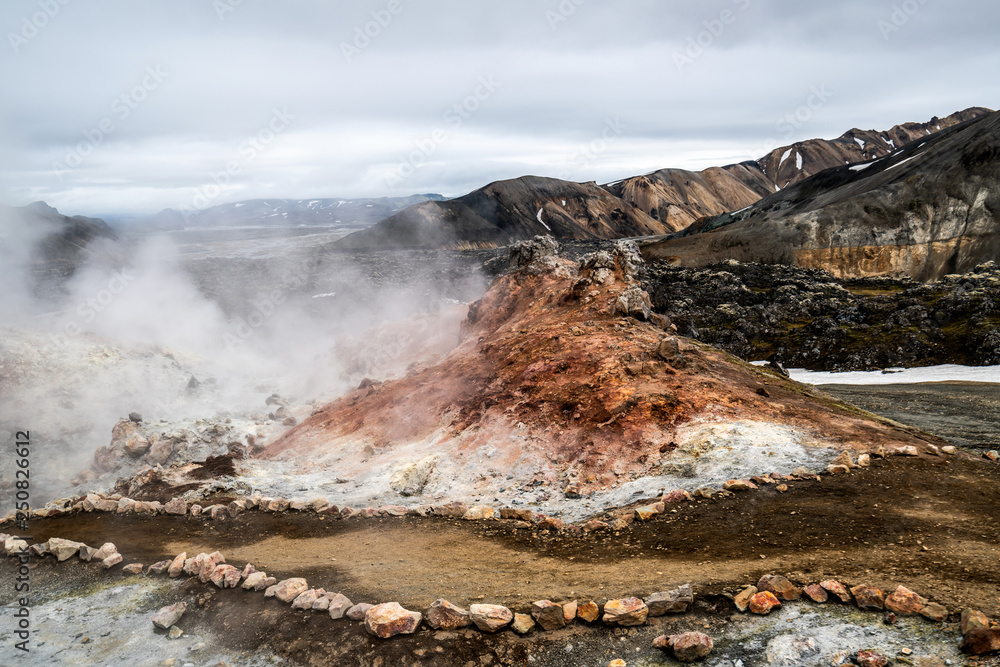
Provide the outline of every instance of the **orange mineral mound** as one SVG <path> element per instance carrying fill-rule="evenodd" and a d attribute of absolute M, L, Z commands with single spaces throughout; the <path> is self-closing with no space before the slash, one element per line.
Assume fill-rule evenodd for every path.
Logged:
<path fill-rule="evenodd" d="M 470 306 L 458 346 L 435 365 L 413 368 L 404 379 L 367 385 L 327 405 L 267 447 L 263 458 L 292 459 L 332 467 L 339 477 L 368 485 L 373 494 L 463 499 L 489 494 L 490 499 L 509 500 L 515 493 L 542 487 L 560 498 L 593 495 L 608 504 L 625 502 L 630 494 L 662 488 L 690 487 L 807 464 L 823 464 L 844 449 L 859 451 L 913 447 L 929 453 L 942 441 L 845 405 L 769 369 L 751 365 L 714 348 L 674 335 L 667 320 L 649 310 L 649 298 L 635 279 L 643 264 L 634 244 L 621 241 L 612 252 L 593 252 L 578 263 L 559 257 L 557 244 L 547 237 L 511 246 L 511 271 L 496 280 L 482 299 Z"/>

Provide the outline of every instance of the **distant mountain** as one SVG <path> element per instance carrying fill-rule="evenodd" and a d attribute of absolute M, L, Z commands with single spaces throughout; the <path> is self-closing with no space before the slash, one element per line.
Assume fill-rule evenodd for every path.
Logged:
<path fill-rule="evenodd" d="M 813 139 L 777 148 L 758 160 L 696 172 L 674 169 L 666 169 L 607 185 L 609 191 L 663 223 L 673 232 L 685 228 L 706 216 L 714 216 L 741 209 L 779 190 L 799 182 L 826 169 L 886 156 L 906 144 L 936 132 L 990 113 L 989 108 L 973 107 L 941 119 L 936 117 L 925 123 L 907 123 L 883 132 L 853 129 L 834 140 Z"/>
<path fill-rule="evenodd" d="M 645 246 L 644 255 L 684 266 L 702 266 L 724 259 L 822 268 L 839 277 L 881 275 L 908 276 L 919 281 L 935 280 L 947 274 L 969 272 L 979 263 L 1000 259 L 1000 113 L 991 113 L 929 135 L 925 135 L 886 156 L 852 165 L 841 165 L 826 170 L 767 197 L 746 210 L 702 221 L 677 237 Z"/>
<path fill-rule="evenodd" d="M 434 248 L 470 245 L 504 245 L 517 240 L 548 234 L 565 239 L 603 239 L 661 234 L 671 230 L 653 218 L 593 183 L 575 183 L 549 178 L 526 176 L 520 178 L 496 182 L 457 199 L 416 204 L 366 230 L 349 235 L 333 244 L 340 248 L 387 248 L 391 247 Z"/>
<path fill-rule="evenodd" d="M 89 258 L 97 252 L 107 256 L 111 249 L 105 246 L 95 251 L 96 241 L 117 241 L 118 237 L 104 220 L 80 216 L 65 216 L 43 202 L 36 202 L 22 207 L 0 206 L 0 261 L 6 269 L 26 272 L 35 292 L 48 292 L 74 273 Z"/>
<path fill-rule="evenodd" d="M 140 226 L 146 229 L 168 230 L 201 227 L 266 226 L 338 226 L 350 229 L 369 226 L 392 215 L 397 212 L 420 202 L 444 200 L 443 196 L 435 194 L 421 194 L 407 197 L 389 197 L 362 199 L 319 198 L 302 200 L 280 199 L 257 199 L 224 204 L 201 210 L 183 211 L 168 208 L 153 216 L 136 218 L 123 218 L 115 220 L 115 224 L 132 227 Z"/>
<path fill-rule="evenodd" d="M 758 160 L 698 171 L 665 169 L 598 187 L 592 183 L 576 183 L 532 176 L 497 182 L 454 200 L 421 203 L 397 213 L 369 229 L 345 237 L 335 244 L 341 248 L 438 247 L 508 243 L 546 233 L 565 239 L 612 238 L 666 234 L 683 230 L 699 221 L 749 207 L 761 199 L 831 167 L 883 157 L 910 142 L 990 113 L 988 109 L 975 107 L 924 123 L 907 123 L 883 132 L 854 129 L 834 140 L 814 139 L 778 148 Z"/>

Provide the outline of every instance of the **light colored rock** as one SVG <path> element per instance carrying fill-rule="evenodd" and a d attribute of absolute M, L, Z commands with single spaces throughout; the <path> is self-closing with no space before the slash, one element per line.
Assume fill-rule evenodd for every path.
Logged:
<path fill-rule="evenodd" d="M 143 568 L 143 563 L 133 563 L 123 567 L 123 572 L 133 575 L 137 575 L 142 574 Z"/>
<path fill-rule="evenodd" d="M 712 651 L 714 647 L 713 641 L 709 636 L 699 632 L 687 632 L 676 635 L 670 636 L 667 641 L 673 652 L 674 657 L 681 662 L 695 662 L 707 657 Z"/>
<path fill-rule="evenodd" d="M 164 630 L 168 630 L 171 626 L 175 625 L 185 613 L 188 605 L 183 601 L 175 604 L 163 607 L 157 613 L 152 616 L 152 623 L 157 627 Z"/>
<path fill-rule="evenodd" d="M 413 634 L 419 626 L 422 616 L 419 612 L 412 612 L 405 609 L 396 602 L 390 602 L 377 605 L 368 610 L 365 615 L 365 628 L 371 634 L 383 639 L 402 634 Z"/>
<path fill-rule="evenodd" d="M 603 622 L 608 625 L 614 625 L 626 627 L 642 625 L 646 622 L 649 609 L 643 601 L 634 597 L 609 600 L 604 607 Z"/>
<path fill-rule="evenodd" d="M 207 579 L 219 588 L 231 588 L 235 586 L 226 586 L 227 578 L 230 582 L 235 578 L 237 584 L 240 577 L 240 571 L 234 566 L 227 564 L 220 564 L 215 567 Z"/>
<path fill-rule="evenodd" d="M 469 508 L 462 518 L 465 520 L 479 520 L 494 519 L 496 515 L 495 508 L 488 506 L 474 506 Z"/>
<path fill-rule="evenodd" d="M 109 569 L 114 566 L 122 562 L 123 558 L 121 555 L 116 553 L 109 556 L 101 561 L 102 565 L 105 569 Z"/>
<path fill-rule="evenodd" d="M 66 561 L 73 556 L 78 554 L 80 547 L 85 546 L 81 543 L 59 538 L 50 538 L 48 541 L 48 551 L 60 562 Z"/>
<path fill-rule="evenodd" d="M 649 611 L 649 616 L 654 617 L 662 616 L 669 613 L 683 613 L 687 611 L 693 602 L 693 592 L 689 583 L 670 591 L 655 593 L 644 599 Z"/>
<path fill-rule="evenodd" d="M 355 607 L 351 600 L 342 594 L 338 593 L 330 598 L 329 604 L 327 606 L 327 610 L 331 618 L 335 620 L 342 618 L 346 615 L 349 610 Z"/>
<path fill-rule="evenodd" d="M 426 612 L 425 619 L 428 625 L 435 630 L 452 630 L 466 627 L 471 624 L 470 614 L 467 610 L 457 606 L 444 599 L 438 599 L 432 603 Z"/>
<path fill-rule="evenodd" d="M 276 597 L 283 602 L 288 603 L 292 602 L 297 596 L 308 589 L 308 582 L 303 578 L 290 578 L 280 582 L 269 588 L 265 593 L 265 597 Z"/>
<path fill-rule="evenodd" d="M 368 610 L 375 606 L 367 603 L 360 603 L 353 606 L 347 611 L 346 616 L 349 619 L 353 621 L 363 621 Z"/>
<path fill-rule="evenodd" d="M 171 563 L 171 560 L 164 560 L 153 564 L 148 567 L 146 571 L 147 574 L 160 575 L 166 573 Z"/>
<path fill-rule="evenodd" d="M 830 593 L 838 597 L 842 603 L 847 603 L 851 602 L 852 598 L 846 587 L 837 581 L 833 580 L 826 580 L 819 583 L 821 587 Z"/>
<path fill-rule="evenodd" d="M 93 560 L 97 560 L 101 561 L 113 555 L 118 553 L 117 546 L 109 542 L 103 544 L 93 555 Z"/>
<path fill-rule="evenodd" d="M 436 466 L 440 459 L 440 455 L 434 454 L 416 462 L 407 463 L 392 474 L 389 485 L 392 490 L 405 497 L 420 495 L 433 473 Z"/>
<path fill-rule="evenodd" d="M 956 446 L 948 445 L 941 448 L 945 454 L 952 455 L 956 454 L 958 450 Z"/>
<path fill-rule="evenodd" d="M 261 590 L 257 586 L 267 578 L 267 573 L 256 571 L 245 577 L 241 587 L 245 590 Z"/>
<path fill-rule="evenodd" d="M 738 610 L 742 612 L 746 612 L 749 606 L 751 599 L 760 591 L 754 586 L 749 586 L 735 596 L 734 603 Z"/>
<path fill-rule="evenodd" d="M 515 613 L 513 621 L 510 628 L 516 633 L 520 635 L 524 635 L 530 632 L 536 625 L 535 620 L 528 614 Z"/>
<path fill-rule="evenodd" d="M 508 626 L 513 620 L 513 612 L 509 609 L 500 605 L 484 604 L 476 604 L 470 606 L 469 610 L 471 620 L 481 631 L 489 633 L 499 632 Z"/>
<path fill-rule="evenodd" d="M 723 485 L 723 490 L 734 492 L 743 492 L 752 490 L 758 488 L 753 483 L 746 480 L 736 479 L 726 481 Z"/>
<path fill-rule="evenodd" d="M 578 610 L 578 602 L 574 600 L 562 604 L 564 618 L 567 624 L 571 623 L 576 618 Z"/>
<path fill-rule="evenodd" d="M 174 578 L 179 577 L 183 572 L 184 563 L 187 559 L 186 551 L 176 556 L 170 564 L 167 570 L 168 577 Z"/>
<path fill-rule="evenodd" d="M 636 520 L 644 522 L 649 521 L 661 513 L 653 506 L 642 506 L 635 509 L 634 511 Z"/>
<path fill-rule="evenodd" d="M 315 602 L 326 594 L 326 590 L 322 589 L 309 589 L 299 594 L 291 603 L 292 609 L 305 610 L 311 610 Z"/>
<path fill-rule="evenodd" d="M 835 465 L 831 464 L 826 467 L 826 471 L 831 475 L 837 475 L 846 474 L 850 472 L 850 467 L 843 465 Z"/>
<path fill-rule="evenodd" d="M 907 446 L 903 446 L 897 449 L 895 453 L 900 456 L 913 457 L 919 456 L 919 449 L 915 446 L 909 445 Z"/>
<path fill-rule="evenodd" d="M 870 467 L 871 463 L 871 456 L 867 453 L 859 455 L 859 456 L 856 464 L 860 467 Z"/>

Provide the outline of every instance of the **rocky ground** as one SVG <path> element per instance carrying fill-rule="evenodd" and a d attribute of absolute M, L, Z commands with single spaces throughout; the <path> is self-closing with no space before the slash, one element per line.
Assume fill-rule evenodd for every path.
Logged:
<path fill-rule="evenodd" d="M 743 358 L 774 360 L 788 367 L 835 371 L 864 370 L 943 364 L 990 365 L 1000 364 L 1000 268 L 993 262 L 978 266 L 974 272 L 926 284 L 886 278 L 839 280 L 824 271 L 777 265 L 747 264 L 729 261 L 701 269 L 676 268 L 664 262 L 650 262 L 644 283 L 656 309 L 671 318 L 681 333 L 726 350 Z"/>

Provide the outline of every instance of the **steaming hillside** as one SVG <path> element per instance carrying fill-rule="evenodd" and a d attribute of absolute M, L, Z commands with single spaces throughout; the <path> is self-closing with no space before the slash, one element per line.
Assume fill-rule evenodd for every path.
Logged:
<path fill-rule="evenodd" d="M 758 160 L 696 172 L 677 169 L 665 169 L 598 187 L 592 183 L 583 184 L 531 176 L 497 182 L 454 200 L 421 203 L 397 213 L 368 230 L 353 234 L 336 244 L 339 248 L 450 247 L 471 244 L 501 244 L 530 238 L 536 234 L 551 234 L 560 239 L 608 239 L 661 234 L 683 230 L 702 218 L 742 209 L 773 193 L 828 168 L 885 156 L 909 142 L 989 113 L 988 109 L 975 107 L 924 123 L 907 123 L 883 132 L 853 129 L 834 140 L 815 139 L 779 148 Z"/>
<path fill-rule="evenodd" d="M 644 249 L 645 255 L 683 266 L 703 266 L 723 259 L 788 264 L 824 269 L 839 277 L 881 275 L 906 276 L 923 281 L 938 279 L 947 274 L 968 272 L 981 263 L 1000 257 L 1000 113 L 992 113 L 919 140 L 883 158 L 852 165 L 834 167 L 759 202 L 746 211 L 731 215 L 724 215 L 686 232 L 686 236 L 652 244 Z"/>

